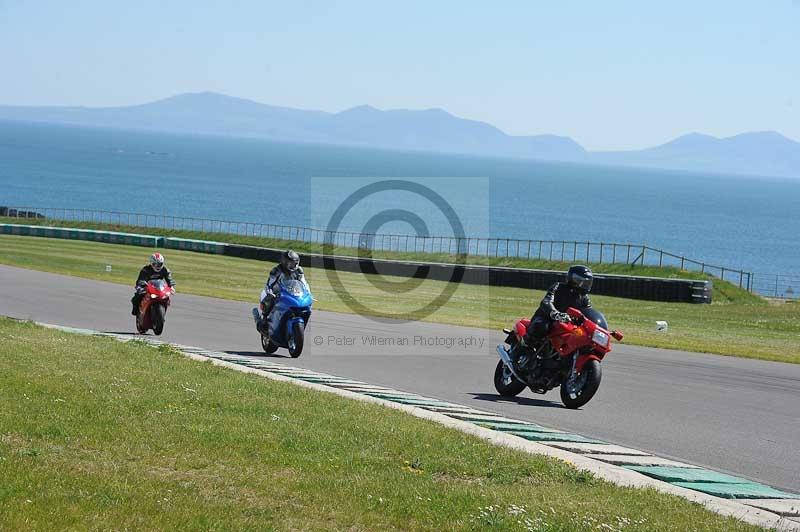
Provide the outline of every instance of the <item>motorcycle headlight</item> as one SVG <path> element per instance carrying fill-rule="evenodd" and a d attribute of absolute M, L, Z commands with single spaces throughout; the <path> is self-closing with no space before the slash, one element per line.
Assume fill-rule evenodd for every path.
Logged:
<path fill-rule="evenodd" d="M 592 339 L 593 342 L 603 347 L 607 347 L 609 343 L 609 335 L 603 331 L 598 329 L 594 331 Z"/>
<path fill-rule="evenodd" d="M 157 297 L 157 295 L 155 294 L 150 294 L 151 299 L 156 299 Z"/>
<path fill-rule="evenodd" d="M 297 297 L 302 296 L 303 292 L 303 290 L 302 286 L 298 285 L 294 285 L 289 288 L 288 291 L 291 295 Z"/>

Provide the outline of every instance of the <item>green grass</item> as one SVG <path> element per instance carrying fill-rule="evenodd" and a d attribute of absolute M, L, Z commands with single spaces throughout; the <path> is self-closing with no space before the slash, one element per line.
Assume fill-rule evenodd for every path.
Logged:
<path fill-rule="evenodd" d="M 510 530 L 573 531 L 588 530 L 757 530 L 736 520 L 721 517 L 683 499 L 655 492 L 614 486 L 556 460 L 495 447 L 479 439 L 390 409 L 342 398 L 188 359 L 165 346 L 157 349 L 143 345 L 64 333 L 0 318 L 0 518 L 0 530 Z"/>
<path fill-rule="evenodd" d="M 322 253 L 322 245 L 315 243 L 214 232 L 164 229 L 138 226 L 78 221 L 61 221 L 49 219 L 24 219 L 9 217 L 0 217 L 0 223 L 14 223 L 30 225 L 44 225 L 115 231 L 215 241 L 281 249 L 290 248 L 303 253 Z M 714 283 L 714 298 L 720 301 L 745 302 L 757 302 L 760 298 L 733 284 L 696 271 L 687 271 L 674 267 L 665 267 L 634 265 L 623 263 L 604 264 L 590 263 L 593 270 L 599 273 L 685 279 L 711 279 Z M 557 260 L 496 257 L 469 256 L 465 261 L 470 264 L 565 271 L 571 263 Z M 375 251 L 371 255 L 376 258 L 452 263 L 458 259 L 454 256 L 446 253 L 398 252 Z M 364 251 L 351 247 L 336 246 L 333 251 L 336 255 L 357 256 Z M 623 252 L 619 250 L 620 258 Z"/>
<path fill-rule="evenodd" d="M 800 304 L 768 304 L 759 298 L 752 302 L 716 302 L 710 305 L 653 302 L 594 296 L 594 305 L 605 313 L 610 325 L 623 331 L 629 344 L 679 349 L 777 361 L 800 363 Z M 395 283 L 379 277 L 348 273 L 338 274 L 350 295 L 341 295 L 333 288 L 325 270 L 308 268 L 307 273 L 317 301 L 314 308 L 351 313 L 347 298 L 354 298 L 376 312 L 406 313 L 428 321 L 495 329 L 507 326 L 520 316 L 529 316 L 543 295 L 541 291 L 461 284 L 457 286 L 449 301 L 434 313 L 424 317 L 415 312 L 442 292 L 447 283 L 426 280 L 413 290 L 403 293 Z M 15 266 L 131 285 L 150 251 L 146 248 L 88 242 L 0 235 L 0 263 Z M 164 250 L 169 266 L 174 272 L 180 292 L 238 300 L 255 302 L 271 264 L 264 262 L 184 251 Z M 669 332 L 655 332 L 656 320 L 669 321 Z M 112 272 L 104 271 L 107 264 L 112 266 Z"/>

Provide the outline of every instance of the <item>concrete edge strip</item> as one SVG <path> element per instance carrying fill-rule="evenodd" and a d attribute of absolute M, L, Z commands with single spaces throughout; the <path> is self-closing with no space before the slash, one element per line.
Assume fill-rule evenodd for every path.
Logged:
<path fill-rule="evenodd" d="M 463 419 L 427 409 L 423 406 L 404 404 L 318 382 L 312 382 L 270 371 L 271 363 L 263 364 L 262 368 L 236 363 L 250 359 L 236 355 L 173 344 L 151 338 L 107 333 L 85 329 L 35 322 L 39 326 L 76 334 L 107 337 L 124 342 L 135 340 L 154 346 L 168 344 L 182 352 L 186 357 L 245 373 L 255 374 L 275 381 L 289 383 L 309 389 L 329 393 L 350 399 L 379 405 L 401 411 L 480 438 L 492 444 L 534 454 L 543 455 L 561 460 L 580 470 L 584 470 L 619 486 L 637 488 L 649 488 L 695 502 L 720 515 L 732 517 L 753 525 L 781 531 L 800 531 L 800 522 L 794 512 L 800 501 L 795 499 L 729 499 L 718 497 L 647 476 L 631 469 L 596 459 L 597 456 L 612 457 L 613 453 L 591 454 L 580 454 L 561 448 L 570 442 L 539 442 L 481 426 Z M 524 425 L 529 423 L 487 413 L 486 417 L 494 417 L 503 422 L 507 421 Z M 657 457 L 643 456 L 637 451 L 629 456 L 636 459 Z M 684 467 L 695 468 L 687 464 L 679 464 Z M 279 365 L 288 369 L 302 369 Z"/>

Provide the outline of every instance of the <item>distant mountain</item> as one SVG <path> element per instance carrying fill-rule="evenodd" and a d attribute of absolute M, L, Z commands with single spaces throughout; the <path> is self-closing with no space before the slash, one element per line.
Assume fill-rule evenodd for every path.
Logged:
<path fill-rule="evenodd" d="M 718 138 L 697 133 L 687 134 L 663 145 L 638 151 L 596 152 L 591 154 L 592 162 L 631 166 L 663 168 L 736 174 L 750 174 L 768 176 L 800 177 L 800 144 L 776 132 L 751 132 L 725 138 Z"/>
<path fill-rule="evenodd" d="M 262 137 L 300 141 L 304 140 L 326 142 L 329 138 L 313 132 L 317 123 L 323 121 L 330 115 L 320 111 L 307 111 L 266 105 L 248 100 L 212 93 L 188 93 L 145 104 L 122 107 L 90 108 L 84 107 L 22 107 L 0 106 L 0 119 L 19 120 L 126 129 L 141 129 L 163 131 Z"/>
<path fill-rule="evenodd" d="M 287 141 L 328 143 L 398 149 L 563 160 L 573 160 L 584 155 L 584 149 L 571 139 L 549 135 L 526 137 L 510 136 L 486 123 L 458 118 L 440 109 L 382 111 L 366 105 L 335 113 L 278 107 L 214 93 L 204 92 L 183 94 L 147 104 L 123 107 L 92 108 L 80 107 L 24 107 L 0 106 L 0 119 L 69 124 L 88 126 L 257 137 Z"/>
<path fill-rule="evenodd" d="M 571 138 L 551 135 L 512 136 L 487 123 L 457 117 L 441 109 L 411 110 L 380 110 L 365 104 L 337 113 L 272 106 L 215 93 L 204 92 L 183 94 L 146 104 L 122 107 L 91 108 L 83 107 L 28 107 L 0 106 L 0 120 L 30 121 L 100 127 L 253 137 L 284 141 L 322 143 L 395 149 L 509 157 L 598 164 L 647 167 L 723 173 L 800 177 L 800 144 L 774 132 L 747 133 L 722 139 L 696 133 L 685 135 L 663 145 L 643 150 L 610 152 L 588 152 Z"/>

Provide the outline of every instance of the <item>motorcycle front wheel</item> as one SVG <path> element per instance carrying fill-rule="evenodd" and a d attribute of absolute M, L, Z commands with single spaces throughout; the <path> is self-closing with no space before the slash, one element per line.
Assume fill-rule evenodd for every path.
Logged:
<path fill-rule="evenodd" d="M 290 342 L 289 351 L 291 358 L 296 358 L 300 356 L 302 352 L 304 344 L 304 324 L 295 321 L 292 328 L 292 339 Z"/>
<path fill-rule="evenodd" d="M 580 373 L 576 375 L 574 381 L 570 381 L 569 375 L 560 386 L 560 394 L 563 404 L 570 409 L 576 409 L 584 405 L 590 401 L 597 391 L 601 381 L 602 375 L 600 362 L 596 360 L 588 360 Z"/>
<path fill-rule="evenodd" d="M 151 319 L 153 331 L 155 335 L 161 335 L 163 331 L 165 320 L 166 306 L 159 304 L 154 304 L 150 306 L 151 314 Z"/>
<path fill-rule="evenodd" d="M 501 359 L 497 364 L 494 376 L 494 385 L 496 390 L 501 396 L 510 397 L 516 396 L 526 388 L 526 384 L 518 380 L 508 368 Z"/>

